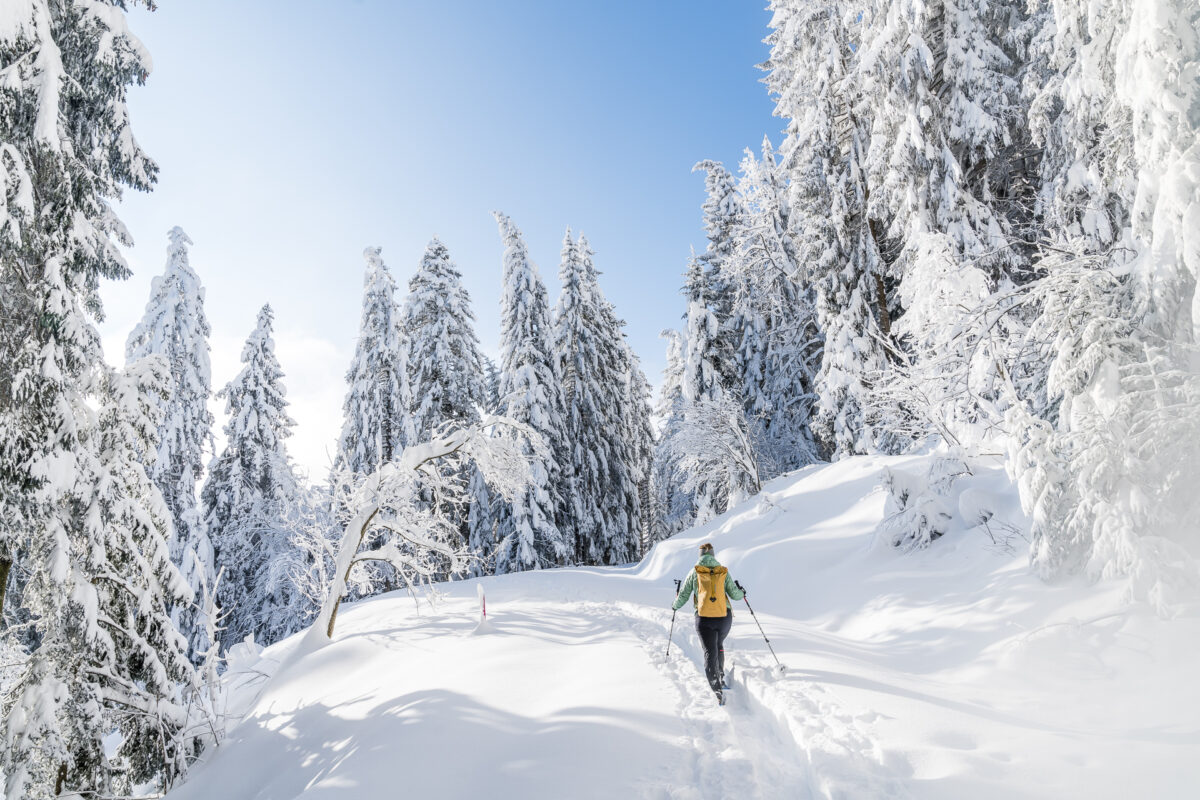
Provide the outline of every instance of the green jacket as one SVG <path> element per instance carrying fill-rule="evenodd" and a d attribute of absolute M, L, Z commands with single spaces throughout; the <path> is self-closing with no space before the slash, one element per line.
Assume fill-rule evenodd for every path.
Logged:
<path fill-rule="evenodd" d="M 673 605 L 673 610 L 679 610 L 696 589 L 696 573 L 693 569 L 685 580 Z M 728 597 L 735 601 L 743 599 L 744 592 L 738 589 L 731 576 L 726 572 L 725 581 L 725 591 Z M 705 554 L 698 560 L 698 565 L 711 568 L 721 566 L 712 554 Z"/>

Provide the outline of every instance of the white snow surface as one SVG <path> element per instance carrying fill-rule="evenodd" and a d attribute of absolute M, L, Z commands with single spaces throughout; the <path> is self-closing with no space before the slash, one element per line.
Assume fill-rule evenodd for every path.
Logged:
<path fill-rule="evenodd" d="M 266 649 L 258 663 L 229 670 L 232 711 L 242 722 L 169 798 L 540 798 L 1005 798 L 1184 798 L 1200 786 L 1200 683 L 1195 676 L 1200 614 L 1165 621 L 1123 599 L 1123 584 L 1044 583 L 1030 573 L 1025 542 L 1006 552 L 982 528 L 959 519 L 927 550 L 902 555 L 874 535 L 884 509 L 881 469 L 913 466 L 914 458 L 863 457 L 809 468 L 777 480 L 733 511 L 658 545 L 639 566 L 537 571 L 447 584 L 435 609 L 398 592 L 344 607 L 331 645 L 288 659 L 302 634 Z M 718 557 L 749 590 L 748 598 L 787 671 L 780 674 L 745 604 L 738 603 L 726 650 L 735 670 L 730 703 L 718 708 L 703 677 L 689 608 L 680 611 L 666 658 L 673 578 L 685 578 L 701 541 L 713 541 Z M 1012 487 L 998 463 L 956 483 L 952 508 L 975 508 L 985 496 L 993 536 L 1025 525 Z M 470 635 L 479 622 L 477 583 L 487 590 L 488 627 L 484 635 Z"/>

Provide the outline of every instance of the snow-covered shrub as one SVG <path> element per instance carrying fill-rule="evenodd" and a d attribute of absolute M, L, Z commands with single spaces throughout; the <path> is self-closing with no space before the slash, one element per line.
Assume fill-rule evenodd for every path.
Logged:
<path fill-rule="evenodd" d="M 892 547 L 907 551 L 924 548 L 947 532 L 954 517 L 950 496 L 955 479 L 969 472 L 966 463 L 957 456 L 942 456 L 930 460 L 928 469 L 917 471 L 889 468 L 884 470 L 882 485 L 888 493 L 885 516 L 879 527 L 879 531 Z"/>

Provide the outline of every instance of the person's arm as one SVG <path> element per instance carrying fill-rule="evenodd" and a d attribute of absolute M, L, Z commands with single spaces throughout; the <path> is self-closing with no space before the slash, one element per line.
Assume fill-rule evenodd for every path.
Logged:
<path fill-rule="evenodd" d="M 679 610 L 688 599 L 694 590 L 695 584 L 695 569 L 689 572 L 687 579 L 684 582 L 676 599 L 672 606 L 673 610 Z"/>
<path fill-rule="evenodd" d="M 738 588 L 734 580 L 731 575 L 727 573 L 725 579 L 725 590 L 728 596 L 735 601 L 744 599 L 745 594 L 742 590 Z"/>

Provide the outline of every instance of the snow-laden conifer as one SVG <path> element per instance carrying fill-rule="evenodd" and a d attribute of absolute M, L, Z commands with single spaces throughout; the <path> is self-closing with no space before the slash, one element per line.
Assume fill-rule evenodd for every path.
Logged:
<path fill-rule="evenodd" d="M 404 435 L 413 437 L 407 442 L 425 442 L 441 431 L 476 424 L 480 417 L 480 408 L 486 401 L 486 384 L 469 295 L 461 281 L 461 274 L 451 260 L 444 244 L 434 237 L 409 282 L 409 291 L 403 306 L 403 327 L 409 343 L 408 363 L 411 397 Z M 464 542 L 470 539 L 471 504 L 484 502 L 483 496 L 477 493 L 464 504 L 439 502 L 439 512 L 458 530 Z M 478 512 L 475 516 L 477 523 L 486 526 L 485 516 Z M 462 475 L 457 478 L 467 483 L 469 475 Z M 426 495 L 429 502 L 435 500 L 431 493 Z"/>
<path fill-rule="evenodd" d="M 0 63 L 4 64 L 4 121 L 0 128 L 0 312 L 0 503 L 0 580 L 11 582 L 10 565 L 21 552 L 18 618 L 26 620 L 27 667 L 8 695 L 4 717 L 3 762 L 7 796 L 13 799 L 78 791 L 110 794 L 111 765 L 95 761 L 113 718 L 81 666 L 93 655 L 97 623 L 86 625 L 89 593 L 94 592 L 97 518 L 85 515 L 94 502 L 102 439 L 96 410 L 104 387 L 99 338 L 92 321 L 100 315 L 100 280 L 125 277 L 129 272 L 116 244 L 131 242 L 110 204 L 128 187 L 149 190 L 158 167 L 139 147 L 129 125 L 125 92 L 148 74 L 149 55 L 128 29 L 123 9 L 109 4 L 33 0 L 5 10 L 0 35 Z M 161 750 L 145 754 L 145 771 L 166 769 Z M 132 575 L 134 567 L 116 564 L 122 576 Z"/>
<path fill-rule="evenodd" d="M 224 573 L 216 596 L 227 617 L 222 641 L 228 647 L 252 633 L 260 640 L 270 635 L 261 622 L 275 605 L 287 605 L 286 599 L 271 592 L 268 576 L 271 562 L 287 549 L 289 536 L 283 521 L 287 510 L 296 502 L 298 487 L 285 444 L 295 423 L 288 417 L 284 375 L 275 354 L 272 335 L 273 313 L 269 305 L 263 307 L 241 354 L 242 369 L 218 395 L 226 400 L 225 447 L 212 463 L 202 494 L 206 522 L 215 551 L 217 568 Z"/>
<path fill-rule="evenodd" d="M 815 306 L 816 294 L 806 267 L 798 261 L 798 250 L 792 239 L 786 181 L 769 140 L 764 138 L 761 160 L 748 151 L 741 167 L 740 191 L 746 210 L 743 224 L 734 230 L 736 248 L 726 271 L 739 287 L 733 306 L 733 328 L 741 334 L 736 355 L 737 373 L 741 380 L 736 393 L 745 408 L 746 421 L 763 459 L 759 469 L 763 480 L 815 461 L 817 454 L 809 424 L 822 348 Z"/>
<path fill-rule="evenodd" d="M 671 447 L 676 433 L 684 423 L 686 401 L 683 390 L 685 342 L 681 332 L 668 328 L 659 335 L 667 341 L 666 360 L 655 413 L 660 421 L 652 468 L 651 494 L 652 498 L 652 540 L 660 541 L 688 527 L 695 515 L 692 495 L 682 488 L 686 477 L 679 462 L 679 454 Z"/>
<path fill-rule="evenodd" d="M 544 439 L 552 455 L 542 459 L 529 450 L 531 483 L 513 499 L 503 518 L 494 570 L 499 573 L 563 564 L 569 559 L 568 546 L 557 524 L 563 485 L 561 461 L 566 455 L 562 389 L 552 348 L 552 332 L 546 291 L 535 266 L 530 259 L 520 232 L 506 215 L 495 213 L 505 248 L 502 273 L 500 395 L 503 416 L 528 426 Z"/>
<path fill-rule="evenodd" d="M 93 457 L 84 461 L 91 492 L 77 541 L 78 559 L 67 569 L 75 584 L 58 611 L 49 602 L 37 570 L 27 598 L 44 631 L 3 709 L 9 746 L 4 763 L 10 798 L 38 786 L 37 794 L 49 796 L 51 781 L 56 789 L 121 794 L 148 783 L 165 789 L 185 771 L 196 751 L 188 729 L 188 701 L 198 686 L 187 645 L 169 611 L 194 599 L 169 554 L 170 512 L 142 464 L 154 451 L 171 378 L 165 359 L 153 355 L 130 365 L 124 374 L 111 372 L 104 379 Z M 114 729 L 122 734 L 115 753 L 106 749 L 105 740 Z M 49 612 L 68 615 L 50 626 Z"/>
<path fill-rule="evenodd" d="M 485 409 L 490 413 L 496 413 L 500 407 L 500 387 L 501 381 L 500 370 L 494 361 L 486 355 L 482 355 L 485 373 Z"/>
<path fill-rule="evenodd" d="M 592 251 L 586 238 L 581 234 L 574 247 L 583 283 L 583 296 L 589 298 L 596 358 L 592 379 L 599 399 L 596 438 L 600 446 L 596 452 L 599 474 L 603 476 L 599 496 L 601 524 L 589 546 L 589 556 L 592 563 L 621 564 L 637 558 L 641 526 L 640 495 L 640 463 L 645 416 L 649 410 L 644 398 L 636 396 L 634 370 L 640 370 L 625 338 L 624 325 L 600 287 Z"/>
<path fill-rule="evenodd" d="M 409 434 L 411 441 L 427 441 L 434 430 L 445 424 L 474 424 L 479 418 L 478 408 L 484 401 L 483 364 L 474 330 L 474 314 L 470 306 L 470 297 L 461 282 L 461 274 L 451 260 L 446 246 L 435 238 L 429 244 L 416 271 L 409 281 L 409 292 L 403 305 L 403 327 L 409 343 L 408 359 L 409 383 L 411 392 Z"/>
<path fill-rule="evenodd" d="M 554 348 L 563 385 L 567 447 L 566 469 L 569 489 L 564 495 L 563 530 L 568 531 L 576 563 L 624 563 L 637 557 L 642 519 L 639 482 L 642 474 L 642 418 L 648 410 L 644 401 L 635 403 L 639 391 L 634 373 L 636 365 L 624 336 L 622 322 L 602 293 L 587 238 L 572 239 L 569 229 L 564 240 L 559 276 L 562 290 L 554 317 Z"/>
<path fill-rule="evenodd" d="M 627 347 L 630 368 L 627 385 L 627 396 L 622 406 L 624 411 L 622 421 L 623 438 L 629 440 L 630 468 L 630 481 L 636 489 L 636 504 L 631 513 L 631 523 L 637 542 L 637 557 L 643 557 L 655 540 L 653 529 L 654 522 L 652 477 L 656 444 L 651 405 L 652 390 L 638 359 L 631 347 Z"/>
<path fill-rule="evenodd" d="M 706 272 L 700 259 L 692 255 L 686 275 L 685 294 L 688 302 L 687 311 L 686 349 L 682 387 L 682 392 L 685 403 L 684 418 L 685 426 L 691 408 L 700 403 L 722 401 L 728 394 L 722 379 L 722 329 L 719 319 L 711 307 L 711 293 Z M 723 482 L 710 483 L 701 479 L 687 489 L 694 499 L 697 522 L 704 522 L 725 508 L 726 498 L 717 487 Z"/>
<path fill-rule="evenodd" d="M 711 349 L 711 361 L 722 388 L 736 391 L 741 380 L 738 370 L 736 351 L 741 338 L 733 306 L 740 287 L 738 277 L 732 271 L 731 261 L 736 254 L 738 231 L 747 223 L 747 212 L 733 176 L 719 161 L 705 160 L 696 164 L 692 170 L 705 172 L 706 198 L 702 206 L 702 216 L 707 238 L 706 250 L 698 259 L 703 278 L 706 309 L 714 316 L 715 327 L 707 346 Z"/>
<path fill-rule="evenodd" d="M 780 0 L 774 3 L 766 83 L 776 101 L 776 115 L 789 121 L 781 150 L 788 175 L 789 233 L 794 238 L 796 259 L 815 291 L 816 323 L 825 341 L 813 387 L 817 396 L 810 427 L 828 458 L 876 451 L 884 437 L 874 431 L 871 388 L 882 376 L 887 364 L 883 343 L 890 324 L 879 245 L 867 214 L 868 187 L 866 166 L 872 106 L 859 89 L 855 32 L 858 19 L 834 2 L 808 3 Z"/>
<path fill-rule="evenodd" d="M 1011 189 L 994 170 L 1021 124 L 1015 61 L 1004 45 L 1013 14 L 1008 3 L 947 1 L 938 3 L 876 3 L 868 15 L 858 59 L 859 86 L 873 108 L 871 145 L 867 160 L 871 192 L 868 211 L 897 245 L 889 270 L 899 285 L 898 299 L 903 313 L 891 329 L 905 353 L 900 369 L 883 388 L 904 390 L 909 402 L 883 401 L 882 409 L 901 409 L 891 427 L 910 431 L 909 418 L 957 445 L 987 438 L 991 433 L 978 423 L 977 397 L 992 404 L 998 400 L 996 379 L 984 372 L 999 361 L 991 341 L 959 335 L 993 291 L 1024 269 L 1023 256 L 1014 241 L 1008 205 L 998 193 Z"/>
<path fill-rule="evenodd" d="M 346 376 L 348 390 L 343 406 L 343 424 L 334 467 L 366 474 L 374 471 L 394 457 L 407 437 L 403 430 L 411 400 L 408 379 L 408 343 L 404 333 L 394 280 L 382 259 L 380 247 L 369 247 L 363 252 L 367 264 L 364 280 L 363 307 L 354 356 Z"/>
<path fill-rule="evenodd" d="M 1195 559 L 1183 547 L 1198 510 L 1195 492 L 1177 477 L 1195 469 L 1196 413 L 1200 383 L 1194 352 L 1196 337 L 1195 294 L 1200 261 L 1190 243 L 1200 202 L 1197 116 L 1200 91 L 1185 65 L 1200 62 L 1200 34 L 1194 9 L 1179 0 L 1152 3 L 1122 2 L 1086 10 L 1060 1 L 1047 4 L 1055 24 L 1037 42 L 1046 50 L 1047 78 L 1033 85 L 1032 126 L 1044 147 L 1042 209 L 1050 245 L 1037 267 L 1046 275 L 1028 290 L 1038 314 L 1029 331 L 1048 363 L 1043 390 L 1021 396 L 1022 406 L 1009 409 L 1013 471 L 1019 476 L 1023 502 L 1034 518 L 1033 564 L 1046 577 L 1084 570 L 1091 578 L 1129 576 L 1133 595 L 1168 613 L 1200 579 Z"/>
<path fill-rule="evenodd" d="M 597 382 L 596 369 L 599 360 L 596 327 L 597 311 L 576 242 L 569 228 L 563 240 L 559 273 L 561 291 L 554 315 L 554 350 L 563 387 L 564 421 L 568 452 L 566 462 L 569 478 L 563 496 L 563 507 L 559 514 L 560 526 L 573 550 L 575 563 L 590 563 L 589 545 L 597 536 L 601 520 L 600 503 L 604 482 L 599 455 L 603 449 L 598 424 L 602 394 Z"/>
<path fill-rule="evenodd" d="M 172 560 L 181 568 L 194 598 L 202 595 L 202 587 L 214 585 L 213 548 L 202 520 L 197 497 L 198 482 L 203 472 L 205 450 L 211 450 L 213 417 L 206 405 L 212 392 L 208 338 L 211 331 L 204 310 L 204 290 L 188 259 L 188 246 L 193 242 L 179 226 L 170 230 L 166 271 L 152 281 L 151 296 L 142 319 L 125 343 L 127 364 L 154 353 L 164 357 L 169 367 L 171 380 L 156 452 L 148 461 L 147 468 L 169 509 L 173 525 L 170 541 Z M 204 639 L 205 621 L 198 616 L 199 608 L 194 603 L 173 611 L 194 652 L 200 653 L 208 648 Z"/>

